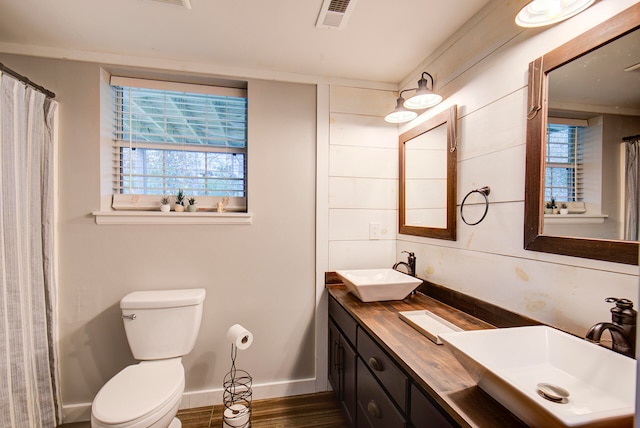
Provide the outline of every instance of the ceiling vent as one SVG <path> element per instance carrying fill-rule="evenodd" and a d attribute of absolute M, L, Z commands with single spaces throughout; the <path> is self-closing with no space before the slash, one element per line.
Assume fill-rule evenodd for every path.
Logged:
<path fill-rule="evenodd" d="M 187 9 L 191 9 L 191 0 L 150 0 L 157 3 L 160 3 L 172 5 L 184 7 Z"/>
<path fill-rule="evenodd" d="M 343 29 L 355 6 L 356 0 L 324 0 L 315 27 L 323 29 Z"/>

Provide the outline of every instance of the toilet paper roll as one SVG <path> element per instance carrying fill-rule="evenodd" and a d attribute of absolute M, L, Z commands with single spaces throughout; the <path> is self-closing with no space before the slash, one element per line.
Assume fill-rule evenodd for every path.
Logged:
<path fill-rule="evenodd" d="M 250 347 L 253 341 L 253 334 L 249 331 L 239 324 L 235 324 L 229 328 L 227 334 L 227 338 L 240 350 L 245 350 Z"/>
<path fill-rule="evenodd" d="M 234 404 L 228 408 L 224 409 L 223 416 L 224 428 L 231 427 L 243 427 L 247 426 L 250 418 L 250 411 L 245 405 L 241 404 Z"/>

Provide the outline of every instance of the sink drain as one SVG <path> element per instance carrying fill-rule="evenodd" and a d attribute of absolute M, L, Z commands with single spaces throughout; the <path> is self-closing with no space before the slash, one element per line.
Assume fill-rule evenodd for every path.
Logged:
<path fill-rule="evenodd" d="M 547 383 L 537 383 L 537 391 L 539 395 L 548 400 L 557 403 L 568 403 L 569 392 L 565 389 L 559 386 L 553 384 Z"/>

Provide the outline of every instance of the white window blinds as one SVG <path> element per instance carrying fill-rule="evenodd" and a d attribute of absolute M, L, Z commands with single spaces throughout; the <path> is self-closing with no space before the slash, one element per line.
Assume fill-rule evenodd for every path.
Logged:
<path fill-rule="evenodd" d="M 583 152 L 584 144 L 582 136 L 582 127 L 571 125 L 550 123 L 547 125 L 546 146 L 545 198 L 547 202 L 553 197 L 556 201 L 565 202 L 577 202 L 583 200 Z"/>
<path fill-rule="evenodd" d="M 245 89 L 207 86 L 116 77 L 111 77 L 114 105 L 114 155 L 113 188 L 115 194 L 148 195 L 173 195 L 181 188 L 188 196 L 246 198 L 247 132 L 247 98 Z"/>

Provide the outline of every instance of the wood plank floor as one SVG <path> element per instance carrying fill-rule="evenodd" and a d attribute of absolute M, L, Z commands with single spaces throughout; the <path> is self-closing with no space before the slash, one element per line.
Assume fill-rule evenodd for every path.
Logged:
<path fill-rule="evenodd" d="M 347 428 L 348 424 L 337 401 L 336 401 L 332 392 L 321 393 L 264 400 L 257 400 L 252 402 L 251 428 Z M 195 428 L 222 427 L 222 417 L 223 405 L 218 405 L 213 407 L 213 416 L 211 407 L 180 410 L 177 415 L 181 421 L 183 428 Z"/>

